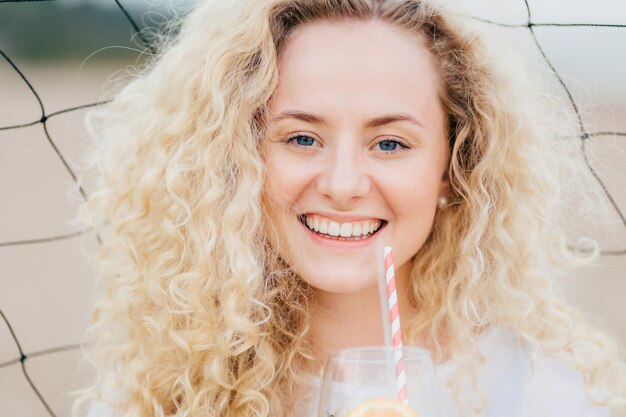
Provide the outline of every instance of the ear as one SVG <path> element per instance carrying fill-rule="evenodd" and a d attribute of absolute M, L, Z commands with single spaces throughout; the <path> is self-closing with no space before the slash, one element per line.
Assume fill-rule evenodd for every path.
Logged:
<path fill-rule="evenodd" d="M 443 172 L 439 187 L 439 196 L 449 196 L 450 194 L 450 187 L 449 174 L 448 167 L 447 164 Z"/>

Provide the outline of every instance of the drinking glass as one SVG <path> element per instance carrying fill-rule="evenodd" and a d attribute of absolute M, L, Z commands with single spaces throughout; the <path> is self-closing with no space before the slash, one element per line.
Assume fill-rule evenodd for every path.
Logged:
<path fill-rule="evenodd" d="M 398 386 L 395 371 L 394 348 L 382 346 L 352 348 L 336 351 L 330 355 L 323 372 L 318 417 L 345 417 L 353 410 L 368 400 L 377 399 L 398 399 Z M 408 405 L 418 417 L 442 417 L 441 393 L 429 352 L 418 347 L 403 347 L 402 352 L 406 378 Z M 385 413 L 375 415 L 385 417 Z M 399 415 L 392 413 L 387 415 Z"/>

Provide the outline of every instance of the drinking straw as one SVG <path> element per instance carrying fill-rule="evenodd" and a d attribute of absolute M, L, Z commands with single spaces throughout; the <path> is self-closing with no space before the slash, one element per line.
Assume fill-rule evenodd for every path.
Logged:
<path fill-rule="evenodd" d="M 408 405 L 405 370 L 402 349 L 403 345 L 402 340 L 395 276 L 391 247 L 387 246 L 382 248 L 383 262 L 379 264 L 379 293 L 383 318 L 383 325 L 386 345 L 393 348 L 395 368 L 388 369 L 389 381 L 396 380 L 397 399 Z M 379 239 L 377 242 L 377 259 L 381 259 L 381 254 L 380 247 L 382 244 Z"/>

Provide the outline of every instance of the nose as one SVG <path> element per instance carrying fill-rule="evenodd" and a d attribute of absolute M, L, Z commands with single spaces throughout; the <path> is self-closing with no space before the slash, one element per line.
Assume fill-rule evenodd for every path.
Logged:
<path fill-rule="evenodd" d="M 348 209 L 369 193 L 371 186 L 371 181 L 365 169 L 364 162 L 360 155 L 360 151 L 355 149 L 347 149 L 347 147 L 338 147 L 328 154 L 328 159 L 317 179 L 317 191 L 328 198 L 336 209 Z"/>

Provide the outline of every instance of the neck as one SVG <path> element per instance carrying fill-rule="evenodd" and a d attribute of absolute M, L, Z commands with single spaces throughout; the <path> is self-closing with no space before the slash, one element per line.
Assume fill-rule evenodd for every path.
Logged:
<path fill-rule="evenodd" d="M 344 294 L 340 293 L 332 293 L 316 290 L 314 294 L 314 302 L 311 311 L 311 341 L 316 357 L 321 363 L 325 363 L 328 356 L 332 351 L 352 347 L 385 344 L 383 326 L 383 321 L 377 284 L 355 293 Z M 397 292 L 401 318 L 408 318 L 414 309 L 410 304 L 408 294 L 408 276 L 397 270 L 396 275 Z M 404 328 L 409 320 L 405 320 L 400 322 Z M 403 334 L 407 333 L 403 330 Z"/>

